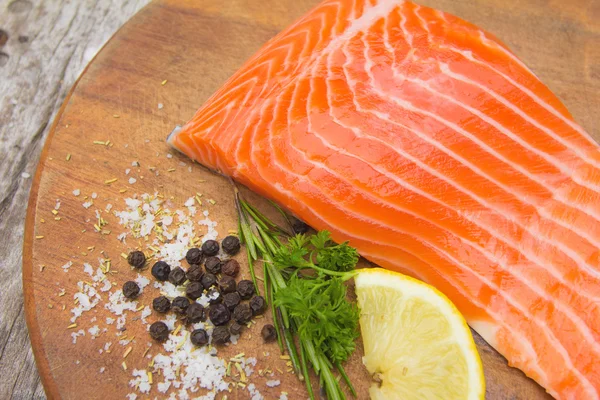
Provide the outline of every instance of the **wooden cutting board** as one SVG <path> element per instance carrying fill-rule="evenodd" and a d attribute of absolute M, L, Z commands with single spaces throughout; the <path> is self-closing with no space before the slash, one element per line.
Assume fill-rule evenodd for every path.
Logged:
<path fill-rule="evenodd" d="M 128 346 L 120 346 L 113 327 L 93 340 L 89 334 L 72 343 L 71 333 L 81 328 L 86 329 L 110 316 L 101 306 L 78 321 L 78 328 L 68 330 L 77 282 L 89 278 L 83 271 L 82 262 L 96 263 L 102 249 L 113 261 L 111 280 L 120 285 L 135 275 L 119 255 L 137 245 L 134 241 L 126 245 L 115 239 L 121 229 L 110 212 L 102 214 L 109 222 L 110 234 L 103 235 L 93 230 L 95 208 L 104 210 L 108 204 L 122 210 L 124 199 L 136 193 L 160 193 L 180 205 L 198 190 L 216 201 L 202 205 L 217 222 L 221 237 L 237 226 L 229 183 L 178 155 L 168 158 L 165 138 L 175 125 L 183 123 L 262 44 L 311 7 L 316 0 L 234 0 L 166 1 L 152 2 L 119 31 L 88 66 L 65 101 L 44 148 L 32 188 L 26 224 L 23 265 L 27 321 L 38 368 L 49 398 L 80 399 L 125 398 L 133 368 L 147 368 L 143 353 L 149 340 L 141 324 L 127 323 L 127 336 L 136 336 L 126 360 L 127 370 L 122 369 L 123 356 Z M 420 2 L 450 12 L 475 23 L 501 38 L 555 91 L 585 128 L 598 139 L 600 108 L 600 5 L 599 1 L 519 0 L 424 0 Z M 484 365 L 489 399 L 540 399 L 548 397 L 542 389 L 515 369 L 475 334 Z M 239 345 L 226 351 L 258 356 L 260 364 L 285 369 L 285 360 L 280 360 L 275 346 L 259 346 L 258 325 L 244 335 Z M 256 384 L 267 398 L 277 398 L 283 389 L 291 399 L 307 398 L 303 387 L 293 375 L 283 373 L 281 386 L 268 390 L 260 378 Z M 356 354 L 349 369 L 360 391 L 359 399 L 367 399 L 368 377 Z M 235 390 L 228 398 L 249 398 L 247 390 Z M 98 195 L 89 209 L 83 208 L 84 196 Z M 139 300 L 142 305 L 151 304 L 152 293 L 145 292 Z M 115 342 L 110 353 L 98 352 L 107 341 Z M 74 263 L 67 274 L 60 267 L 70 260 Z M 81 196 L 73 196 L 73 189 L 80 189 Z M 140 161 L 140 167 L 131 167 L 132 161 Z M 148 353 L 155 354 L 159 349 L 155 345 Z M 128 181 L 131 176 L 138 180 L 132 185 Z M 263 358 L 265 349 L 273 355 Z M 109 146 L 93 143 L 110 141 Z M 53 212 L 59 200 L 60 208 Z M 104 184 L 114 178 L 118 181 Z"/>

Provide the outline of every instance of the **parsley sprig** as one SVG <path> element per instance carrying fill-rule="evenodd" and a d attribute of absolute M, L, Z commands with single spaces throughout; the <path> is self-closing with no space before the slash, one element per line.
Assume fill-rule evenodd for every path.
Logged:
<path fill-rule="evenodd" d="M 270 305 L 281 351 L 286 349 L 299 380 L 304 380 L 311 400 L 316 398 L 309 377 L 309 365 L 316 372 L 329 400 L 341 400 L 346 398 L 335 375 L 336 370 L 355 397 L 356 393 L 342 365 L 355 350 L 355 342 L 359 335 L 358 325 L 359 315 L 356 305 L 347 300 L 347 289 L 344 282 L 354 276 L 354 269 L 359 258 L 357 251 L 347 243 L 335 244 L 328 231 L 321 231 L 313 235 L 293 235 L 286 229 L 275 224 L 242 198 L 235 188 L 240 238 L 245 244 L 252 278 L 257 290 L 259 289 L 254 267 L 262 263 L 265 296 Z M 285 218 L 289 222 L 287 215 L 275 205 Z"/>

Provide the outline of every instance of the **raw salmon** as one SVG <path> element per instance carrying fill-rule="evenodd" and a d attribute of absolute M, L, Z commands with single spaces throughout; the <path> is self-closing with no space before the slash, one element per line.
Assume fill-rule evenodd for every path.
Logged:
<path fill-rule="evenodd" d="M 514 365 L 541 384 L 554 397 L 568 399 L 598 399 L 600 387 L 600 154 L 598 146 L 575 122 L 561 102 L 496 38 L 468 22 L 440 11 L 397 0 L 326 0 L 270 41 L 216 92 L 188 123 L 170 136 L 169 143 L 190 157 L 280 203 L 315 228 L 330 230 L 337 241 L 349 240 L 363 256 L 381 266 L 415 276 L 438 287 L 460 308 L 473 328 Z"/>

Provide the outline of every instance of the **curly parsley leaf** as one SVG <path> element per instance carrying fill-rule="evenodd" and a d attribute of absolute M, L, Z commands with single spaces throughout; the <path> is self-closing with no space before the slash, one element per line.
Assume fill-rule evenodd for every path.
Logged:
<path fill-rule="evenodd" d="M 347 242 L 340 244 L 326 247 L 318 251 L 316 259 L 318 266 L 324 269 L 335 271 L 344 272 L 350 271 L 354 269 L 359 259 L 358 253 L 356 249 L 350 246 L 349 246 Z"/>
<path fill-rule="evenodd" d="M 355 348 L 355 341 L 359 335 L 358 325 L 359 315 L 357 307 L 346 300 L 347 289 L 340 278 L 328 278 L 322 275 L 314 277 L 300 277 L 294 274 L 288 282 L 287 286 L 276 293 L 275 304 L 286 308 L 292 317 L 298 321 L 298 332 L 301 339 L 310 341 L 325 354 L 334 363 L 343 362 L 351 355 Z"/>

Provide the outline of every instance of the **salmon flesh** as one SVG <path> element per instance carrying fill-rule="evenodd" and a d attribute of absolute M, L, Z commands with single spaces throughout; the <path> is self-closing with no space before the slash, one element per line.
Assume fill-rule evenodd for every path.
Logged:
<path fill-rule="evenodd" d="M 335 241 L 349 241 L 364 257 L 386 268 L 411 275 L 436 286 L 456 304 L 473 328 L 515 366 L 542 385 L 553 397 L 568 399 L 599 399 L 600 381 L 600 151 L 593 139 L 577 125 L 565 107 L 507 47 L 487 32 L 448 13 L 398 0 L 326 0 L 263 46 L 202 106 L 188 123 L 169 137 L 170 144 L 196 161 L 234 179 L 287 208 L 315 228 L 330 230 Z"/>

